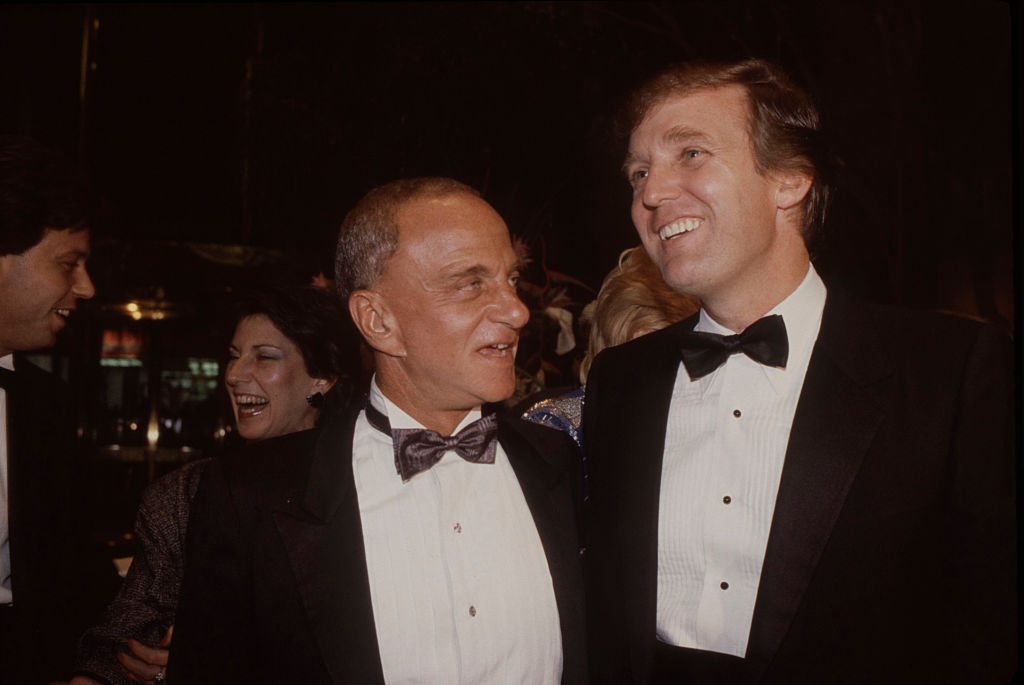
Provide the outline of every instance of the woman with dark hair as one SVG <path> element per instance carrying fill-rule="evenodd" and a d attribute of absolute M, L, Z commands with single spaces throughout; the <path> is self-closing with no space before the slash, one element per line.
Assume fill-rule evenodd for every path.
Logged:
<path fill-rule="evenodd" d="M 333 295 L 319 288 L 253 290 L 240 298 L 235 307 L 236 326 L 225 371 L 225 378 L 239 436 L 249 441 L 281 435 L 313 427 L 320 416 L 330 412 L 346 399 L 353 386 L 351 375 L 344 372 L 358 361 L 355 333 L 348 318 Z"/>
<path fill-rule="evenodd" d="M 308 287 L 263 289 L 243 296 L 235 304 L 235 325 L 224 376 L 239 436 L 249 442 L 270 439 L 294 432 L 313 429 L 322 415 L 347 400 L 359 358 L 350 323 L 334 296 L 321 289 Z M 122 587 L 97 626 L 86 632 L 80 641 L 74 685 L 162 682 L 184 568 L 184 546 L 190 506 L 209 458 L 191 462 L 151 484 L 144 492 L 135 523 L 136 553 Z"/>

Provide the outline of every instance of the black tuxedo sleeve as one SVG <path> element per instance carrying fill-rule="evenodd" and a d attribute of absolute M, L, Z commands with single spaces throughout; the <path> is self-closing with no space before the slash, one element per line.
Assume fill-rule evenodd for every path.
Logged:
<path fill-rule="evenodd" d="M 993 325 L 980 328 L 964 371 L 953 435 L 951 466 L 954 470 L 947 524 L 949 543 L 947 550 L 948 577 L 958 579 L 961 592 L 949 596 L 947 624 L 956 630 L 950 634 L 950 682 L 1007 682 L 1015 668 L 1017 621 L 1015 583 L 1016 543 L 1013 370 L 1010 340 Z"/>

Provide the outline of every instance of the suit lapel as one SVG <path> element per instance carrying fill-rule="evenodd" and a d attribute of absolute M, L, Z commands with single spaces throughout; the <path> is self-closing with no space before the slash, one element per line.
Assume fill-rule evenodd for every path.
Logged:
<path fill-rule="evenodd" d="M 754 673 L 761 673 L 777 651 L 793 619 L 865 455 L 885 415 L 872 386 L 892 373 L 873 324 L 859 307 L 830 293 L 824 310 L 821 328 L 808 368 L 793 423 L 760 580 L 747 656 Z"/>
<path fill-rule="evenodd" d="M 317 443 L 304 492 L 292 492 L 283 507 L 273 515 L 290 561 L 306 613 L 332 681 L 339 684 L 353 682 L 384 685 L 372 608 L 361 523 L 351 467 L 353 429 L 359 412 L 355 411 L 326 424 Z"/>
<path fill-rule="evenodd" d="M 45 579 L 51 575 L 49 547 L 37 544 L 40 535 L 62 525 L 61 508 L 49 500 L 53 492 L 69 494 L 73 491 L 72 480 L 75 476 L 67 470 L 71 462 L 66 451 L 73 447 L 68 440 L 72 417 L 64 397 L 59 396 L 57 391 L 58 381 L 16 353 L 15 358 L 15 372 L 7 389 L 8 453 L 8 519 L 11 562 L 13 573 L 18 579 L 15 592 L 22 598 L 22 606 L 31 606 L 45 595 L 53 595 L 53 589 L 46 587 Z"/>
<path fill-rule="evenodd" d="M 531 513 L 547 559 L 559 615 L 563 649 L 563 683 L 580 683 L 586 681 L 584 598 L 575 506 L 572 495 L 573 483 L 570 479 L 582 479 L 575 449 L 567 436 L 557 431 L 509 416 L 499 416 L 499 440 L 516 475 Z"/>
<path fill-rule="evenodd" d="M 622 413 L 615 420 L 628 428 L 622 432 L 629 437 L 615 457 L 619 467 L 614 470 L 614 478 L 622 480 L 623 503 L 616 507 L 617 519 L 608 523 L 616 528 L 614 535 L 621 553 L 621 570 L 624 587 L 635 589 L 639 601 L 625 607 L 628 634 L 641 638 L 630 641 L 630 659 L 636 675 L 648 673 L 652 663 L 657 604 L 658 534 L 660 487 L 668 415 L 675 381 L 681 363 L 678 351 L 678 337 L 683 330 L 692 330 L 697 317 L 691 318 L 638 341 L 638 351 L 625 358 L 627 366 L 615 376 L 622 381 L 619 387 L 605 387 L 601 392 L 619 397 L 614 403 Z"/>

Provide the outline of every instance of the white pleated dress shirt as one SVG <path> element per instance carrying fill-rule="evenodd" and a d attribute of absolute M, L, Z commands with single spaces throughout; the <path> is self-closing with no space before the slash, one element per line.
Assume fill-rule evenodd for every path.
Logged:
<path fill-rule="evenodd" d="M 781 314 L 786 327 L 789 351 L 786 369 L 769 368 L 742 354 L 734 354 L 717 370 L 693 382 L 680 363 L 670 404 L 661 481 L 658 544 L 657 636 L 667 644 L 745 657 L 764 556 L 794 414 L 820 324 L 826 296 L 825 286 L 812 266 L 796 290 L 768 314 Z M 702 308 L 695 330 L 729 335 L 735 333 L 714 322 Z"/>
<path fill-rule="evenodd" d="M 8 471 L 7 398 L 6 391 L 0 387 L 0 605 L 9 604 L 13 601 L 10 572 L 9 526 L 8 509 L 9 505 L 8 486 Z M 14 367 L 12 354 L 0 357 L 0 367 L 13 371 Z"/>
<path fill-rule="evenodd" d="M 390 685 L 425 683 L 452 685 L 478 683 L 556 685 L 561 679 L 562 653 L 560 625 L 550 573 L 540 538 L 512 467 L 499 444 L 494 465 L 469 463 L 450 451 L 435 466 L 403 483 L 396 471 L 391 438 L 369 425 L 364 412 L 358 419 L 354 431 L 353 466 L 364 540 L 374 618 L 385 680 Z M 392 428 L 423 428 L 382 395 L 374 379 L 369 400 L 388 417 Z M 480 417 L 479 409 L 471 412 L 455 431 Z"/>

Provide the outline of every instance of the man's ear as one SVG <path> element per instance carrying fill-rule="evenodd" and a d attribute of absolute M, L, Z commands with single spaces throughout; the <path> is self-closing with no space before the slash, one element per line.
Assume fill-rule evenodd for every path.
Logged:
<path fill-rule="evenodd" d="M 386 298 L 380 293 L 372 290 L 356 290 L 350 296 L 348 302 L 350 314 L 357 328 L 363 337 L 374 350 L 391 356 L 406 357 L 406 351 L 397 320 L 388 306 Z"/>
<path fill-rule="evenodd" d="M 771 172 L 777 184 L 776 197 L 776 207 L 781 210 L 790 210 L 800 205 L 804 198 L 811 188 L 813 177 L 800 170 L 787 171 L 776 171 Z"/>

